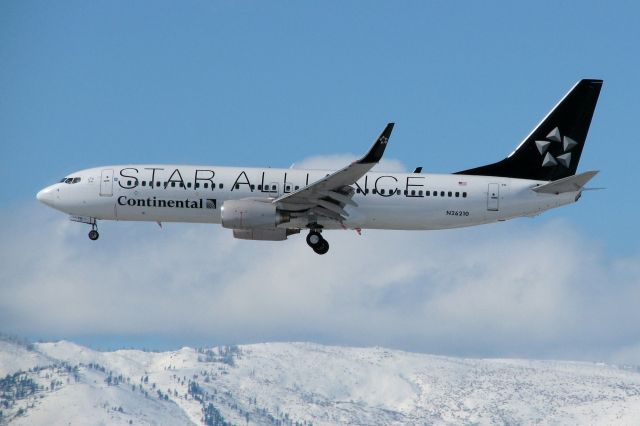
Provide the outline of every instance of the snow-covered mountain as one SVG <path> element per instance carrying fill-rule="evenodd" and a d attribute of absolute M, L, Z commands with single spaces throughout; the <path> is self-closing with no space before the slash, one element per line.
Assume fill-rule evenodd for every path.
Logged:
<path fill-rule="evenodd" d="M 0 340 L 0 424 L 32 425 L 69 424 L 232 424 L 323 425 L 346 424 L 624 424 L 640 424 L 640 373 L 635 369 L 580 362 L 497 359 L 464 359 L 418 354 L 380 348 L 330 347 L 307 343 L 274 343 L 200 349 L 187 348 L 162 353 L 127 350 L 100 352 L 68 342 L 28 344 L 13 340 Z"/>

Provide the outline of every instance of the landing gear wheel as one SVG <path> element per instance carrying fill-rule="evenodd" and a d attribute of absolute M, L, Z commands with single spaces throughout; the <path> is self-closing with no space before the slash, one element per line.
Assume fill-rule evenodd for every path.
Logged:
<path fill-rule="evenodd" d="M 89 239 L 93 241 L 97 240 L 99 238 L 99 234 L 97 230 L 93 229 L 88 233 L 88 235 Z"/>
<path fill-rule="evenodd" d="M 322 255 L 326 254 L 328 252 L 329 248 L 329 244 L 327 240 L 323 239 L 322 240 L 322 241 L 318 246 L 313 248 L 313 249 L 317 254 Z"/>
<path fill-rule="evenodd" d="M 324 240 L 319 232 L 315 231 L 310 231 L 306 238 L 307 244 L 312 248 L 315 250 L 322 242 Z"/>

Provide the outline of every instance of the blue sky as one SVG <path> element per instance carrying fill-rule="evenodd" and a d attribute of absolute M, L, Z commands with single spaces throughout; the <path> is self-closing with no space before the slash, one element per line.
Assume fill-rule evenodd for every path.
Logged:
<path fill-rule="evenodd" d="M 640 150 L 636 134 L 639 65 L 638 51 L 640 6 L 635 2 L 211 2 L 73 2 L 4 1 L 0 5 L 0 171 L 3 185 L 0 209 L 5 221 L 4 232 L 14 237 L 2 244 L 27 244 L 35 226 L 53 239 L 64 218 L 34 201 L 36 191 L 75 170 L 104 164 L 144 162 L 285 167 L 313 156 L 362 153 L 389 120 L 397 123 L 386 155 L 410 168 L 420 165 L 428 172 L 451 172 L 492 162 L 506 156 L 579 78 L 601 78 L 605 81 L 579 170 L 601 169 L 592 185 L 608 189 L 586 194 L 578 204 L 550 212 L 538 218 L 481 231 L 452 231 L 452 240 L 472 245 L 469 238 L 507 232 L 515 237 L 531 234 L 531 229 L 566 228 L 607 266 L 635 259 L 639 252 L 636 187 L 640 179 L 637 163 Z M 116 329 L 79 332 L 20 326 L 20 316 L 0 316 L 0 327 L 32 336 L 67 338 L 82 335 L 119 335 Z M 324 337 L 303 331 L 287 336 L 256 332 L 240 335 L 246 340 L 295 338 L 350 343 L 331 328 Z M 155 239 L 143 224 L 111 224 L 104 227 L 118 243 L 124 241 L 123 233 L 142 232 L 140 238 Z M 180 335 L 141 331 L 129 330 L 143 341 L 180 342 Z M 68 250 L 89 251 L 82 229 L 77 242 L 64 237 Z M 28 279 L 14 269 L 5 278 L 5 284 Z M 549 247 L 548 255 L 562 262 L 564 247 Z M 390 342 L 409 349 L 439 350 L 414 344 Z M 176 225 L 168 233 L 188 232 L 194 225 Z M 386 343 L 374 336 L 361 344 Z M 442 347 L 440 352 L 455 353 L 455 347 Z M 638 337 L 630 330 L 626 345 Z M 465 353 L 487 353 L 470 347 Z M 525 349 L 523 355 L 543 353 Z"/>

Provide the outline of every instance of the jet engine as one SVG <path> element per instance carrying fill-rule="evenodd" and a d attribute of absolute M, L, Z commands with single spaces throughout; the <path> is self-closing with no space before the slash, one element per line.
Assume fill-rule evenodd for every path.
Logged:
<path fill-rule="evenodd" d="M 241 199 L 239 200 L 228 200 L 224 202 L 221 208 L 221 223 L 223 227 L 238 230 L 245 230 L 264 229 L 275 230 L 277 226 L 290 221 L 289 214 L 278 211 L 275 204 L 265 200 L 247 199 Z M 285 234 L 283 239 L 287 239 Z"/>
<path fill-rule="evenodd" d="M 234 229 L 233 234 L 234 238 L 239 239 L 251 240 L 274 241 L 279 241 L 286 240 L 289 235 L 295 234 L 301 231 L 297 229 L 275 228 L 277 229 Z"/>

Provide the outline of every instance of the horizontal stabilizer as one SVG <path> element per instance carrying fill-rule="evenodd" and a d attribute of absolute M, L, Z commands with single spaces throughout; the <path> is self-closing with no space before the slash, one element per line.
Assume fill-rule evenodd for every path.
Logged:
<path fill-rule="evenodd" d="M 557 194 L 569 192 L 574 192 L 582 190 L 587 183 L 599 172 L 597 171 L 590 171 L 567 177 L 533 188 L 532 190 L 539 193 Z"/>

